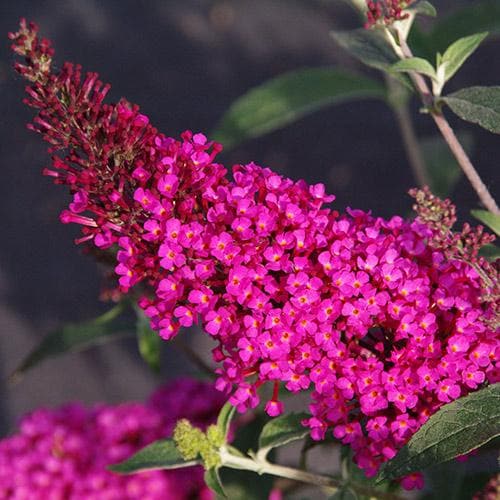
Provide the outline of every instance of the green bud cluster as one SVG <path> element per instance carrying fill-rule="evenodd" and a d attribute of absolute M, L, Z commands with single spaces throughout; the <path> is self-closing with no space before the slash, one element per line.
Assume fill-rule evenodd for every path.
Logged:
<path fill-rule="evenodd" d="M 192 460 L 200 457 L 206 470 L 219 466 L 221 462 L 219 452 L 220 447 L 224 444 L 224 436 L 220 429 L 215 425 L 209 426 L 206 433 L 195 427 L 185 418 L 177 422 L 173 434 L 173 438 L 179 452 L 185 460 Z"/>

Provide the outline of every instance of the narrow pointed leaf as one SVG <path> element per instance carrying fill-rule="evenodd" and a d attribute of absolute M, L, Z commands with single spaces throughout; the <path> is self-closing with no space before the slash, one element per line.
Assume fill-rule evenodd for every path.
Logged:
<path fill-rule="evenodd" d="M 391 479 L 446 461 L 469 452 L 488 442 L 500 434 L 500 382 L 470 394 L 446 405 L 433 415 L 413 436 L 407 445 L 402 448 L 395 457 L 384 465 L 379 473 L 378 480 Z"/>
<path fill-rule="evenodd" d="M 162 342 L 160 337 L 156 332 L 152 330 L 148 319 L 140 308 L 138 306 L 134 307 L 137 316 L 136 329 L 139 351 L 143 359 L 154 373 L 160 373 L 161 355 L 161 348 Z"/>
<path fill-rule="evenodd" d="M 482 87 L 476 86 L 463 89 L 442 98 L 452 111 L 465 121 L 471 122 L 479 125 L 489 131 L 495 133 L 500 134 L 500 86 Z"/>
<path fill-rule="evenodd" d="M 271 80 L 251 90 L 236 100 L 222 118 L 212 136 L 227 148 L 231 148 L 245 140 L 256 137 L 280 128 L 299 119 L 304 116 L 326 106 L 360 98 L 385 98 L 385 90 L 382 84 L 369 78 L 333 68 L 309 68 L 288 73 Z"/>
<path fill-rule="evenodd" d="M 484 210 L 472 210 L 471 213 L 474 217 L 480 221 L 494 232 L 498 236 L 500 236 L 500 216 L 488 211 Z"/>
<path fill-rule="evenodd" d="M 180 455 L 172 439 L 163 439 L 153 443 L 140 450 L 128 459 L 120 463 L 109 466 L 108 469 L 114 472 L 126 474 L 149 470 L 168 469 L 173 469 L 193 466 L 201 463 L 195 460 L 187 461 Z"/>
<path fill-rule="evenodd" d="M 259 439 L 259 455 L 264 456 L 273 448 L 278 447 L 303 438 L 309 433 L 309 430 L 301 424 L 302 420 L 310 416 L 305 413 L 291 413 L 273 419 L 263 426 Z"/>
<path fill-rule="evenodd" d="M 458 70 L 470 56 L 478 47 L 488 34 L 486 31 L 481 33 L 477 33 L 457 40 L 449 46 L 443 55 L 441 62 L 441 64 L 445 64 L 445 81 L 448 81 Z"/>
<path fill-rule="evenodd" d="M 230 425 L 235 413 L 235 407 L 228 402 L 221 409 L 217 419 L 217 425 L 221 431 L 226 440 L 230 427 Z"/>
<path fill-rule="evenodd" d="M 120 316 L 126 306 L 122 303 L 117 305 L 102 315 L 90 321 L 78 324 L 68 324 L 54 331 L 46 336 L 30 354 L 26 357 L 9 377 L 10 382 L 15 382 L 19 380 L 25 372 L 46 359 L 55 356 L 68 352 L 76 352 L 114 339 L 120 336 L 133 334 L 128 323 Z"/>
<path fill-rule="evenodd" d="M 205 471 L 204 478 L 206 484 L 212 491 L 218 495 L 223 498 L 227 498 L 226 494 L 222 485 L 218 470 L 217 468 L 213 468 Z"/>
<path fill-rule="evenodd" d="M 400 72 L 414 72 L 418 73 L 423 74 L 433 79 L 437 79 L 436 74 L 434 67 L 426 60 L 422 58 L 412 57 L 413 58 L 404 59 L 394 64 L 390 67 L 391 71 Z"/>

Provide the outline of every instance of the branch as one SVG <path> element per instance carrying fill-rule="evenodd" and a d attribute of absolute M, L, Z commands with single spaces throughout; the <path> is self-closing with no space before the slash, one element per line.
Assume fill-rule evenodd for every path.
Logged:
<path fill-rule="evenodd" d="M 401 500 L 401 497 L 391 493 L 382 492 L 365 486 L 343 481 L 335 478 L 289 467 L 273 464 L 264 459 L 258 459 L 233 455 L 227 448 L 222 448 L 220 454 L 222 466 L 242 470 L 247 470 L 255 472 L 259 474 L 268 474 L 301 482 L 318 486 L 330 488 L 336 490 L 346 486 L 361 495 L 384 500 Z"/>
<path fill-rule="evenodd" d="M 427 84 L 422 76 L 415 72 L 411 72 L 410 75 L 415 86 L 421 97 L 422 101 L 434 120 L 437 126 L 466 176 L 483 204 L 489 211 L 495 214 L 500 214 L 500 210 L 494 199 L 481 179 L 479 175 L 446 119 L 441 111 L 437 110 L 434 105 L 434 98 Z M 414 57 L 403 36 L 399 36 L 400 50 L 400 55 L 404 58 Z"/>

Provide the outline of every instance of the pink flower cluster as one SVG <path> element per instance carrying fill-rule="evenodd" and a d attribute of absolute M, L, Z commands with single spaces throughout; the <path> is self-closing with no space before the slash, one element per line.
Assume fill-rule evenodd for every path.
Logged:
<path fill-rule="evenodd" d="M 179 379 L 168 384 L 153 395 L 149 404 L 129 403 L 113 406 L 98 405 L 89 409 L 77 403 L 54 409 L 39 409 L 24 417 L 20 423 L 18 433 L 0 441 L 0 499 L 19 500 L 64 500 L 69 499 L 94 500 L 161 500 L 190 500 L 196 498 L 207 500 L 214 498 L 203 482 L 203 474 L 200 467 L 167 471 L 152 471 L 126 476 L 115 474 L 105 470 L 108 465 L 122 461 L 139 449 L 153 441 L 170 435 L 175 421 L 181 418 L 187 418 L 200 427 L 205 428 L 214 421 L 223 403 L 221 394 L 205 383 L 187 379 Z"/>
<path fill-rule="evenodd" d="M 344 216 L 323 206 L 335 197 L 326 195 L 324 186 L 295 182 L 254 164 L 233 166 L 231 181 L 214 157 L 221 148 L 201 134 L 184 133 L 180 141 L 153 133 L 145 117 L 129 106 L 101 107 L 75 83 L 72 88 L 66 77 L 43 74 L 30 89 L 38 98 L 28 103 L 43 110 L 37 129 L 56 145 L 73 148 L 64 159 L 55 157 L 53 175 L 57 182 L 69 184 L 74 198 L 62 221 L 82 223 L 86 238 L 102 249 L 118 244 L 116 271 L 122 293 L 134 288 L 142 293 L 139 303 L 162 338 L 171 339 L 181 327 L 199 323 L 219 343 L 212 353 L 219 364 L 217 388 L 232 393 L 231 402 L 242 412 L 259 404 L 258 388 L 270 381 L 274 389 L 265 411 L 273 417 L 284 411 L 277 392 L 281 383 L 292 393 L 312 389 L 311 418 L 304 422 L 319 441 L 330 428 L 336 438 L 353 448 L 358 465 L 372 476 L 441 405 L 500 378 L 496 366 L 499 349 L 498 326 L 495 322 L 498 281 L 486 284 L 487 263 L 475 257 L 474 266 L 433 244 L 443 239 L 439 228 L 425 224 L 423 220 L 408 222 L 397 216 L 387 220 L 350 208 Z M 70 87 L 65 103 L 44 105 L 48 88 L 59 86 Z M 27 27 L 12 36 L 16 47 L 33 39 Z M 61 121 L 59 108 L 77 115 L 75 119 Z M 92 148 L 93 161 L 87 161 L 86 148 Z M 84 146 L 82 155 L 76 148 L 81 142 Z M 480 244 L 491 239 L 478 236 Z"/>

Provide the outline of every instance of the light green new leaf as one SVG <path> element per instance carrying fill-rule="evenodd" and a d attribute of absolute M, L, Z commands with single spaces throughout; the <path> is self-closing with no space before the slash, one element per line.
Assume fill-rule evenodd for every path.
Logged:
<path fill-rule="evenodd" d="M 449 46 L 442 56 L 440 63 L 444 65 L 444 73 L 445 81 L 447 81 L 453 76 L 469 57 L 478 47 L 483 40 L 488 36 L 488 32 L 481 32 L 457 40 Z"/>
<path fill-rule="evenodd" d="M 129 474 L 142 471 L 165 469 L 173 469 L 187 467 L 200 464 L 200 461 L 193 460 L 187 461 L 183 459 L 176 447 L 173 439 L 163 439 L 155 442 L 143 448 L 126 460 L 120 463 L 109 466 L 108 469 L 114 472 L 125 474 Z"/>
<path fill-rule="evenodd" d="M 217 425 L 226 440 L 230 427 L 230 425 L 235 413 L 235 407 L 228 402 L 222 407 L 219 413 L 217 420 Z"/>
<path fill-rule="evenodd" d="M 20 364 L 10 376 L 9 379 L 13 383 L 19 380 L 25 372 L 47 358 L 62 354 L 68 352 L 76 352 L 97 345 L 107 342 L 120 336 L 133 334 L 128 323 L 120 316 L 125 308 L 125 304 L 120 303 L 102 315 L 90 321 L 78 324 L 69 324 L 62 327 L 47 335 L 38 345 Z"/>
<path fill-rule="evenodd" d="M 206 471 L 204 475 L 204 480 L 207 486 L 215 493 L 222 498 L 227 498 L 227 496 L 222 485 L 218 470 L 217 468 L 213 468 Z"/>
<path fill-rule="evenodd" d="M 385 98 L 385 87 L 380 83 L 367 77 L 359 76 L 336 68 L 308 68 L 284 74 L 253 89 L 236 100 L 222 118 L 211 136 L 227 148 L 231 148 L 247 139 L 259 136 L 280 128 L 316 110 L 329 105 L 362 98 Z"/>
<path fill-rule="evenodd" d="M 393 459 L 383 465 L 378 477 L 378 481 L 400 477 L 412 472 L 446 461 L 469 452 L 488 442 L 500 434 L 500 383 L 492 385 L 454 401 L 444 406 L 429 419 L 413 436 L 407 445 L 403 447 Z"/>
<path fill-rule="evenodd" d="M 488 130 L 494 133 L 500 134 L 500 86 L 483 87 L 478 86 L 463 89 L 442 98 L 452 111 L 465 121 L 475 123 Z"/>
<path fill-rule="evenodd" d="M 500 236 L 500 216 L 488 211 L 484 210 L 480 210 L 476 209 L 471 211 L 471 214 L 494 232 L 498 236 Z"/>
<path fill-rule="evenodd" d="M 425 75 L 433 79 L 437 78 L 435 70 L 433 66 L 426 60 L 422 58 L 416 57 L 411 57 L 413 58 L 404 59 L 394 64 L 390 67 L 391 71 L 400 72 L 414 72 Z"/>
<path fill-rule="evenodd" d="M 272 448 L 278 447 L 303 438 L 309 433 L 309 430 L 301 424 L 302 420 L 310 416 L 305 413 L 293 413 L 274 418 L 264 425 L 259 438 L 259 446 L 258 455 L 264 458 Z"/>

